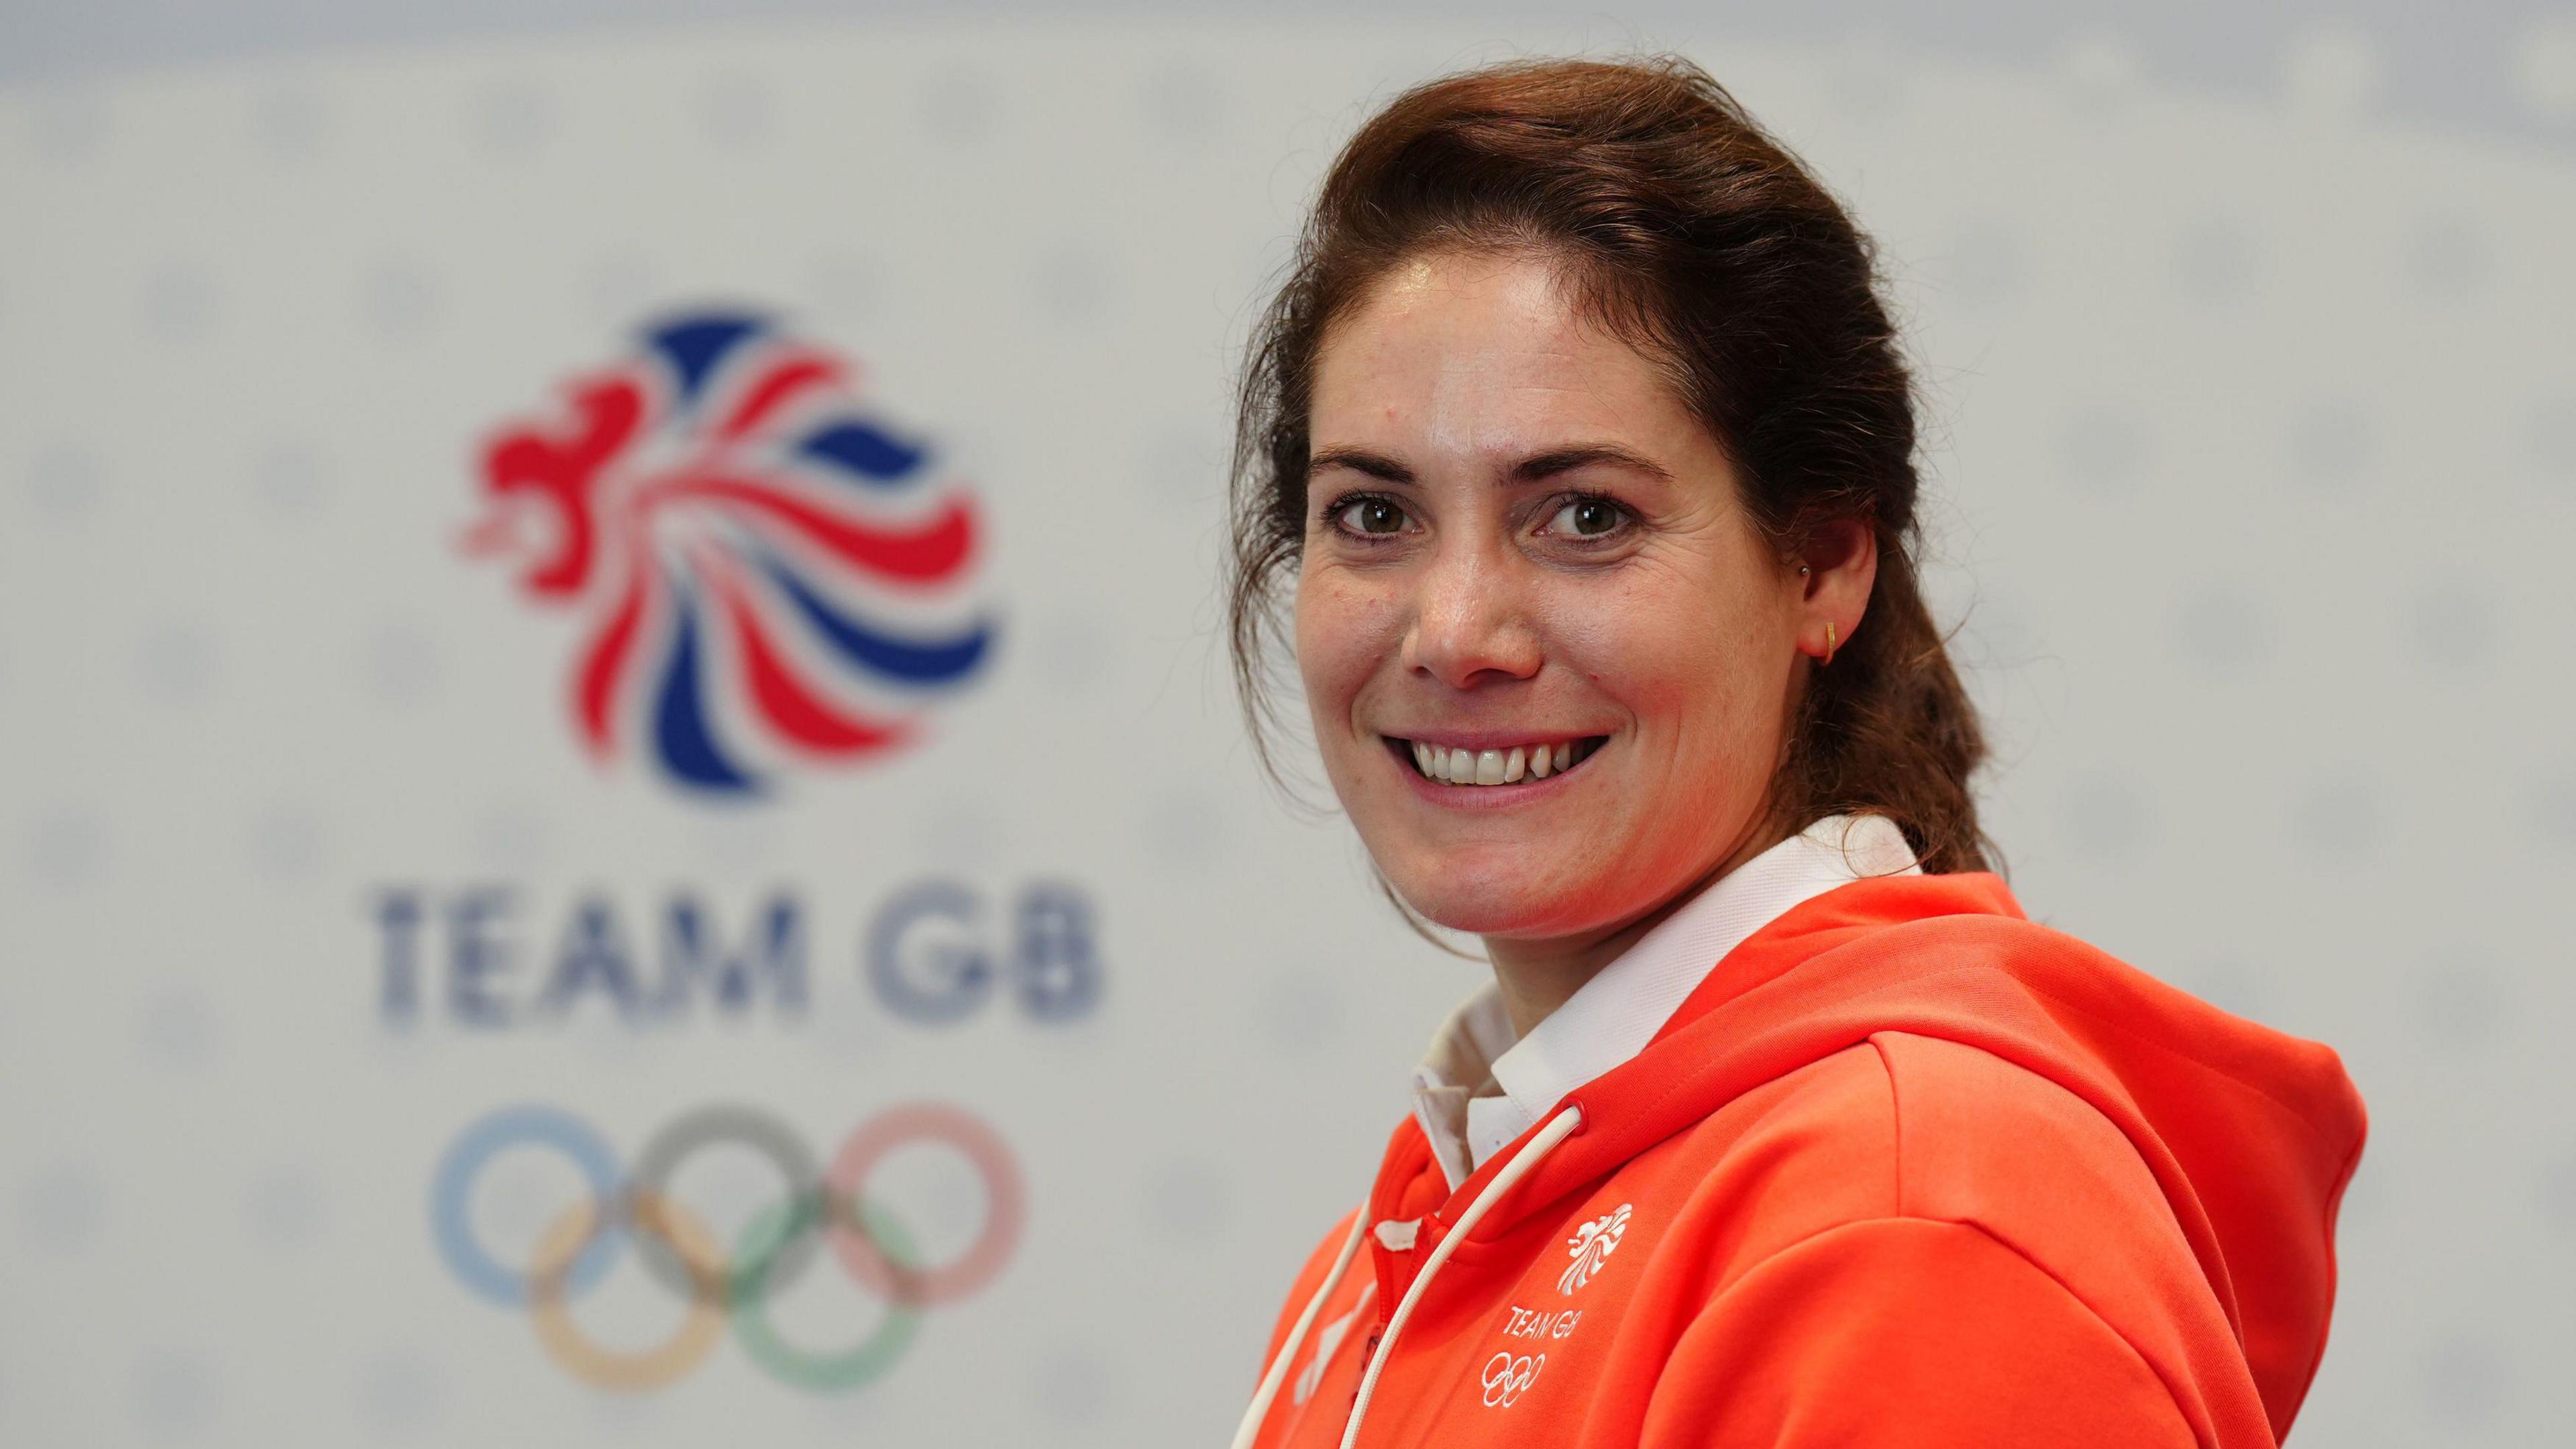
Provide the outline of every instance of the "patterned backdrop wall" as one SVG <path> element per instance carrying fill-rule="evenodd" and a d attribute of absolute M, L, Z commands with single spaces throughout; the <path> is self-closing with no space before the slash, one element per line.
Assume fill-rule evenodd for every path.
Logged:
<path fill-rule="evenodd" d="M 1422 1040 L 1479 969 L 1418 943 L 1377 899 L 1345 827 L 1284 803 L 1253 766 L 1226 686 L 1215 588 L 1231 365 L 1317 172 L 1372 102 L 1427 74 L 1516 53 L 1654 42 L 1686 48 L 1808 156 L 1880 238 L 1927 388 L 1936 588 L 1999 741 L 1990 817 L 2029 908 L 2235 1010 L 2339 1047 L 2370 1102 L 2375 1135 L 2345 1212 L 2343 1298 L 2302 1444 L 2536 1444 L 2576 1440 L 2576 1070 L 2559 1042 L 2576 990 L 2557 908 L 2576 844 L 2568 632 L 2576 596 L 2576 150 L 2374 108 L 2367 51 L 2312 46 L 2266 94 L 2169 88 L 2116 43 L 1992 65 L 1865 41 L 1437 25 L 840 23 L 811 20 L 234 57 L 0 88 L 0 1443 L 1209 1445 L 1228 1430 L 1295 1261 L 1361 1189 Z M 2559 26 L 2498 74 L 2549 116 L 2576 111 L 2576 29 Z"/>

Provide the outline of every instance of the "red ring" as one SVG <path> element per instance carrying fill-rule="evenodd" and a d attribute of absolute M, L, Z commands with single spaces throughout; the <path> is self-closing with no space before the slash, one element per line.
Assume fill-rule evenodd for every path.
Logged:
<path fill-rule="evenodd" d="M 839 1150 L 825 1176 L 835 1199 L 850 1210 L 828 1213 L 834 1249 L 851 1276 L 892 1301 L 908 1305 L 951 1303 L 984 1287 L 1010 1259 L 1025 1221 L 1025 1191 L 1020 1172 L 1006 1145 L 984 1122 L 961 1109 L 946 1104 L 917 1103 L 888 1108 L 859 1127 Z M 890 1150 L 917 1140 L 937 1141 L 956 1149 L 974 1165 L 983 1180 L 987 1201 L 984 1228 L 975 1243 L 956 1261 L 937 1268 L 909 1268 L 890 1261 L 866 1232 L 856 1212 L 868 1175 Z"/>

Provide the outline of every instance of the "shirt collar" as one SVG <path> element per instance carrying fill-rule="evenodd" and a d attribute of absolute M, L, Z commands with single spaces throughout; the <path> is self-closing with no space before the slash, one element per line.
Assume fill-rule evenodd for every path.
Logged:
<path fill-rule="evenodd" d="M 1447 1018 L 1412 1077 L 1415 1112 L 1453 1189 L 1493 1154 L 1519 1137 L 1568 1094 L 1636 1056 L 1713 968 L 1745 939 L 1792 908 L 1839 885 L 1870 876 L 1922 873 L 1895 822 L 1877 814 L 1828 816 L 1739 866 L 1658 923 L 1517 1042 L 1496 985 L 1485 984 Z"/>

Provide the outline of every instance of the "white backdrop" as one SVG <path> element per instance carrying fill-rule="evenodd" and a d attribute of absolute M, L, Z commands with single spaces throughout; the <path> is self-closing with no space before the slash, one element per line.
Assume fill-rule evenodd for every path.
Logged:
<path fill-rule="evenodd" d="M 1653 41 L 1687 48 L 1816 164 L 1881 239 L 1927 382 L 1936 583 L 1999 740 L 1988 809 L 2027 907 L 2167 978 L 2344 1052 L 2374 1116 L 2342 1236 L 2345 1287 L 2302 1444 L 2548 1443 L 2576 1434 L 2576 1083 L 2557 1039 L 2576 989 L 2552 900 L 2576 851 L 2566 555 L 2576 503 L 2576 162 L 2376 118 L 2330 52 L 2264 103 L 2163 95 L 2107 44 L 2034 71 L 1982 71 L 1878 46 L 1751 44 L 1720 34 L 1424 29 L 881 24 L 676 30 L 218 65 L 0 92 L 0 1403 L 6 1444 L 610 1443 L 1209 1444 L 1227 1431 L 1293 1263 L 1363 1187 L 1421 1040 L 1478 969 L 1422 947 L 1376 899 L 1345 829 L 1287 811 L 1249 763 L 1214 630 L 1226 405 L 1238 343 L 1319 168 L 1372 102 L 1425 75 L 1510 54 Z M 759 804 L 693 796 L 638 753 L 587 762 L 563 702 L 578 629 L 455 545 L 477 516 L 477 449 L 670 310 L 746 304 L 866 367 L 871 396 L 946 456 L 984 507 L 996 652 L 905 753 L 862 767 L 795 769 Z M 878 1111 L 928 1099 L 989 1122 L 1027 1180 L 1026 1232 L 985 1289 L 930 1310 L 900 1363 L 852 1393 L 782 1384 L 731 1341 L 649 1394 L 594 1387 L 449 1269 L 430 1228 L 432 1174 L 466 1124 L 511 1102 L 565 1109 L 630 1163 L 656 1129 L 709 1102 L 771 1112 L 823 1157 Z M 534 1006 L 584 903 L 601 901 L 642 953 L 682 898 L 737 944 L 775 899 L 797 911 L 811 1004 L 627 1020 L 602 1001 Z M 1004 988 L 944 1026 L 917 1022 L 869 984 L 866 939 L 924 881 L 966 893 L 981 917 L 904 938 L 917 968 L 960 939 L 1010 960 L 1010 908 L 1034 882 L 1088 903 L 1103 994 L 1074 1020 L 1035 1016 Z M 580 1190 L 567 1162 L 506 1153 L 470 1204 L 494 1256 L 516 1263 Z M 877 1186 L 934 1258 L 965 1249 L 987 1204 L 957 1160 L 914 1149 Z M 827 1261 L 778 1298 L 780 1330 L 814 1349 L 858 1341 L 884 1309 Z M 576 1310 L 598 1341 L 632 1348 L 681 1322 L 681 1305 L 629 1257 Z M 452 911 L 492 890 L 507 1026 L 460 1018 Z M 715 1150 L 679 1178 L 697 1211 L 728 1234 L 778 1189 L 756 1156 Z M 419 1012 L 387 1013 L 388 892 L 422 902 Z"/>

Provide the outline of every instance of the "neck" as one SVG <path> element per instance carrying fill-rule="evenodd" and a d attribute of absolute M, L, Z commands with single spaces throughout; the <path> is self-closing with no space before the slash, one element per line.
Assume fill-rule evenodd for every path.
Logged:
<path fill-rule="evenodd" d="M 1645 934 L 1738 866 L 1786 837 L 1786 832 L 1767 826 L 1748 835 L 1734 850 L 1641 914 L 1596 931 L 1552 938 L 1483 937 L 1501 998 L 1517 1038 L 1523 1038 Z"/>

